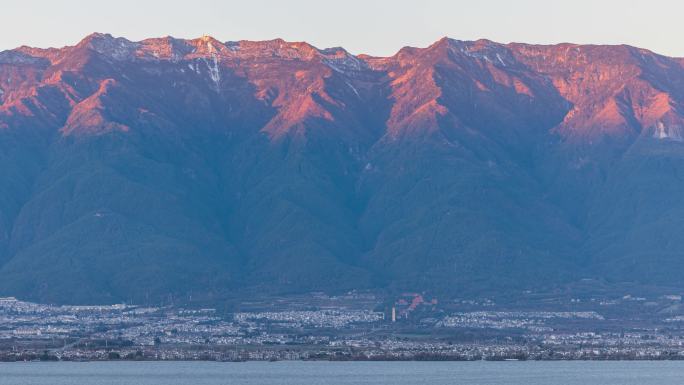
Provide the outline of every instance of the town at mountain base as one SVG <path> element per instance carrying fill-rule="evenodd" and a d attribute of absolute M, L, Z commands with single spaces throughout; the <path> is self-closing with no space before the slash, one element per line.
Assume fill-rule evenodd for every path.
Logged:
<path fill-rule="evenodd" d="M 500 44 L 484 40 L 472 42 L 443 39 L 426 48 L 404 48 L 392 57 L 380 58 L 279 40 L 222 42 L 207 36 L 189 41 L 167 37 L 135 42 L 94 33 L 75 46 L 57 49 L 17 48 L 0 54 L 0 293 L 43 302 L 74 303 L 157 302 L 169 296 L 194 296 L 216 301 L 230 296 L 363 289 L 478 295 L 567 287 L 590 278 L 604 286 L 625 284 L 684 289 L 684 193 L 684 61 L 628 46 Z"/>

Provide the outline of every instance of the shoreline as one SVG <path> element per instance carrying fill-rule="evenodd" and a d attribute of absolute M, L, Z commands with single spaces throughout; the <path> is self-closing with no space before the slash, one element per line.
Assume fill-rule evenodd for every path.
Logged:
<path fill-rule="evenodd" d="M 665 362 L 663 361 L 675 362 L 684 361 L 684 358 L 657 358 L 650 357 L 646 358 L 634 358 L 630 359 L 620 358 L 588 358 L 566 359 L 475 359 L 471 360 L 457 359 L 435 359 L 431 360 L 415 359 L 350 359 L 346 360 L 316 359 L 280 360 L 221 360 L 199 359 L 150 359 L 128 360 L 101 359 L 83 360 L 0 360 L 0 365 L 11 363 L 102 363 L 150 363 L 173 362 L 195 362 L 218 363 L 240 363 L 261 362 L 268 363 L 291 362 L 305 362 L 309 363 L 318 362 L 328 362 L 332 363 L 353 362 L 385 363 L 402 362 L 465 362 L 469 363 L 484 362 L 588 362 L 592 361 L 597 362 Z"/>

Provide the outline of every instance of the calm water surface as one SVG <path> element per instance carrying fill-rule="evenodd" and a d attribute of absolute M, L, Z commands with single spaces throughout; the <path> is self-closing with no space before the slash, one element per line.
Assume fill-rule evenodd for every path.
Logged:
<path fill-rule="evenodd" d="M 507 384 L 520 385 L 655 385 L 684 384 L 684 362 L 400 362 L 278 362 L 274 363 L 258 362 L 236 363 L 182 362 L 87 362 L 83 363 L 0 363 L 0 385 L 195 385 L 308 385 L 354 385 L 369 384 L 396 385 L 423 384 L 440 385 L 444 384 L 491 385 Z"/>

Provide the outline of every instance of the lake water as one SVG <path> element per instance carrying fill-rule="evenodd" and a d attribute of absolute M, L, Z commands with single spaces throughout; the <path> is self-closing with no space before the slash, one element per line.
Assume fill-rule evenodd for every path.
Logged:
<path fill-rule="evenodd" d="M 423 384 L 438 385 L 500 385 L 655 385 L 684 384 L 684 362 L 274 362 L 221 363 L 201 362 L 96 362 L 74 363 L 63 362 L 59 363 L 0 363 L 0 385 L 221 385 L 368 385 L 372 384 L 413 385 Z"/>

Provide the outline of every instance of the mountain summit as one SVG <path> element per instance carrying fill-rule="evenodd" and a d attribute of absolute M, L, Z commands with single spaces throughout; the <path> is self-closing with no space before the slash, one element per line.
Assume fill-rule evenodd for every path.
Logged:
<path fill-rule="evenodd" d="M 231 295 L 360 289 L 407 290 L 474 295 L 558 287 L 590 277 L 606 284 L 625 282 L 654 286 L 682 287 L 680 276 L 684 271 L 684 197 L 684 62 L 634 47 L 562 44 L 549 46 L 442 39 L 426 48 L 405 47 L 392 57 L 355 56 L 341 48 L 319 49 L 307 43 L 280 40 L 221 42 L 209 36 L 188 40 L 165 37 L 134 42 L 104 34 L 92 34 L 76 45 L 57 49 L 17 48 L 0 54 L 0 294 L 44 301 L 76 303 L 157 300 L 168 295 L 191 294 L 211 300 Z"/>

